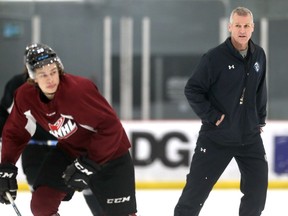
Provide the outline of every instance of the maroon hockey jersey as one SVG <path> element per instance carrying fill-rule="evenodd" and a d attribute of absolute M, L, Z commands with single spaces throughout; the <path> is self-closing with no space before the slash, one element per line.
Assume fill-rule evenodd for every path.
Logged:
<path fill-rule="evenodd" d="M 2 144 L 1 163 L 11 163 L 15 164 L 30 138 L 35 133 L 36 127 L 36 122 L 58 139 L 58 147 L 62 149 L 69 154 L 72 158 L 76 158 L 82 155 L 87 155 L 89 159 L 93 160 L 100 164 L 116 158 L 127 152 L 131 145 L 122 125 L 115 112 L 112 108 L 100 93 L 93 82 L 85 78 L 68 74 L 66 74 L 61 77 L 60 83 L 53 99 L 49 101 L 42 96 L 39 88 L 27 83 L 18 88 L 15 95 L 13 108 L 3 130 L 2 139 Z"/>

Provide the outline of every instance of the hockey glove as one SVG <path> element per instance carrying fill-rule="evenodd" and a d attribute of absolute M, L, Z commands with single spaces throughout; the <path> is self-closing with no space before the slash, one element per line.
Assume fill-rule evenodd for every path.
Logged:
<path fill-rule="evenodd" d="M 64 179 L 65 184 L 77 191 L 81 191 L 87 188 L 91 177 L 93 175 L 100 169 L 100 166 L 94 162 L 84 157 L 80 157 L 75 160 L 72 164 L 67 167 L 62 176 Z"/>
<path fill-rule="evenodd" d="M 6 196 L 6 192 L 9 192 L 14 200 L 16 199 L 17 191 L 18 187 L 16 177 L 18 172 L 18 168 L 15 165 L 11 164 L 0 164 L 0 201 L 1 203 L 10 204 L 10 202 Z"/>

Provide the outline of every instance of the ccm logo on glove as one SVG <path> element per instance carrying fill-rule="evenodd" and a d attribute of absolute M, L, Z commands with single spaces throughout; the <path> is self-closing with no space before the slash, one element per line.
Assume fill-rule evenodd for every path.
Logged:
<path fill-rule="evenodd" d="M 14 173 L 2 172 L 0 172 L 0 178 L 13 178 Z"/>
<path fill-rule="evenodd" d="M 77 169 L 83 173 L 89 176 L 90 175 L 94 174 L 92 173 L 94 172 L 90 171 L 81 165 L 78 161 L 77 159 L 74 164 Z"/>

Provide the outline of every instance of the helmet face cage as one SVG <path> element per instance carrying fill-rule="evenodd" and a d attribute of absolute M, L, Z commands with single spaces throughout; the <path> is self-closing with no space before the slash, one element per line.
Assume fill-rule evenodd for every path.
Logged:
<path fill-rule="evenodd" d="M 60 70 L 64 70 L 64 68 L 62 62 L 53 49 L 46 45 L 42 44 L 33 44 L 26 47 L 24 58 L 24 62 L 28 71 L 29 77 L 34 80 L 35 78 L 35 69 L 40 68 L 48 64 L 56 63 L 58 67 Z"/>

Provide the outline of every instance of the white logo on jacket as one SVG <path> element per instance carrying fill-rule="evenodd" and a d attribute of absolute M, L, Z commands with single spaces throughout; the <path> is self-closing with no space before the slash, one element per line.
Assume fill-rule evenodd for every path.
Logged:
<path fill-rule="evenodd" d="M 257 72 L 259 72 L 260 68 L 260 64 L 257 62 L 255 62 L 254 66 L 254 70 Z"/>
<path fill-rule="evenodd" d="M 50 129 L 50 133 L 59 139 L 65 139 L 69 137 L 74 133 L 76 132 L 78 128 L 72 117 L 68 117 L 67 119 L 67 116 L 61 115 L 61 116 L 54 124 L 50 124 L 50 122 L 48 125 Z"/>
<path fill-rule="evenodd" d="M 235 66 L 233 65 L 228 65 L 228 69 L 231 70 L 231 69 L 235 69 Z"/>

